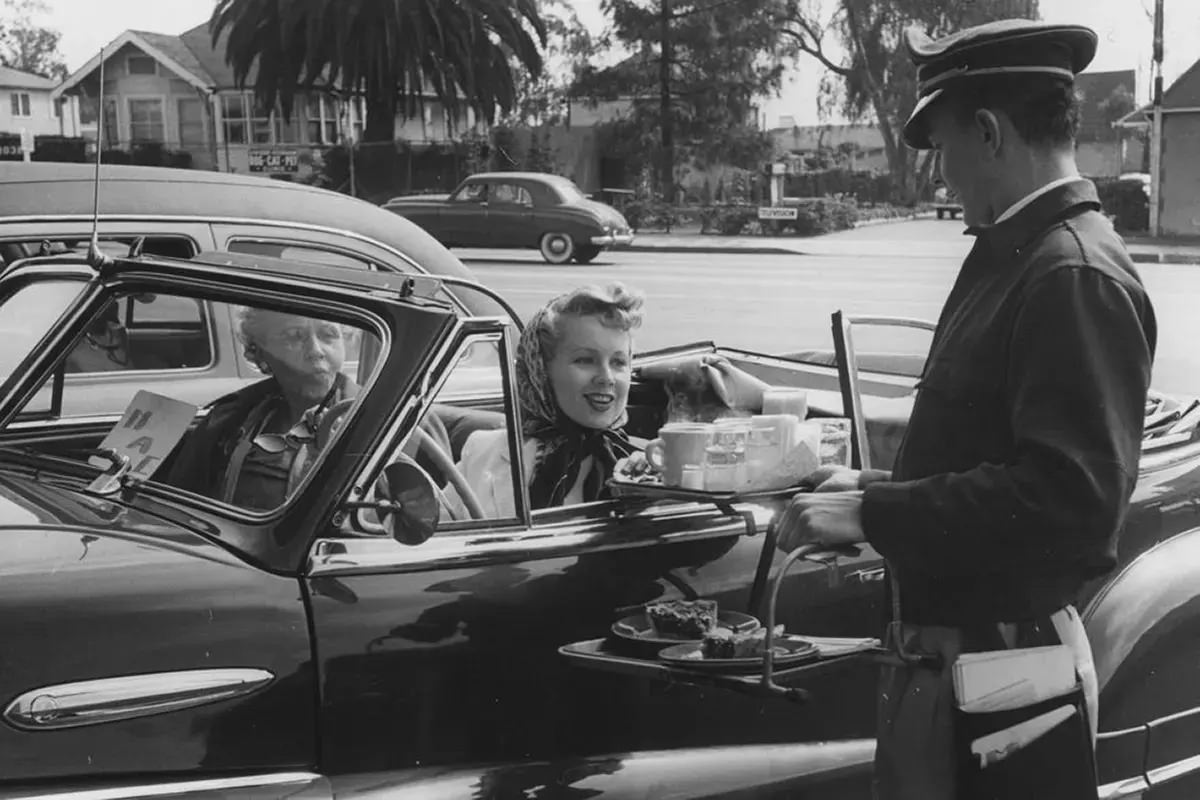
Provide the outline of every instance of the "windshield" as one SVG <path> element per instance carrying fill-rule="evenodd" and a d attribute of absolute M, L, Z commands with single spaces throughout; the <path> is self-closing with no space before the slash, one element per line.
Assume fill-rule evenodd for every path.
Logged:
<path fill-rule="evenodd" d="M 326 310 L 271 307 L 221 302 L 187 293 L 117 293 L 78 329 L 57 361 L 64 374 L 56 415 L 61 423 L 54 438 L 19 433 L 20 444 L 32 452 L 106 468 L 113 462 L 94 456 L 98 448 L 129 459 L 131 477 L 168 485 L 253 514 L 273 512 L 299 492 L 377 366 L 387 357 L 378 337 L 364 327 L 346 322 Z M 0 327 L 7 339 L 1 363 L 7 375 L 36 346 L 84 284 L 60 281 L 31 284 L 16 291 L 0 309 Z M 18 420 L 45 414 L 52 378 L 46 377 L 47 386 L 19 411 Z M 97 428 L 96 420 L 111 419 L 106 427 Z M 78 433 L 69 423 L 78 419 Z"/>
<path fill-rule="evenodd" d="M 31 283 L 19 288 L 5 299 L 0 308 L 0 341 L 4 342 L 0 350 L 0 383 L 6 382 L 16 369 L 33 351 L 36 346 L 53 328 L 58 320 L 87 285 L 81 280 L 56 280 Z"/>

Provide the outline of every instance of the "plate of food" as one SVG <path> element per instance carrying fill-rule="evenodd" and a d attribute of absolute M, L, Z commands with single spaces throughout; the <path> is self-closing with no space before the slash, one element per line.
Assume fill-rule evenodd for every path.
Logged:
<path fill-rule="evenodd" d="M 648 648 L 656 654 L 664 646 L 686 642 L 699 643 L 710 633 L 721 631 L 736 632 L 752 631 L 760 626 L 760 622 L 751 615 L 719 609 L 717 602 L 712 600 L 690 600 L 674 599 L 647 603 L 642 612 L 625 617 L 612 625 L 612 633 L 619 638 Z"/>
<path fill-rule="evenodd" d="M 667 646 L 658 655 L 663 661 L 688 668 L 715 671 L 750 671 L 762 668 L 767 628 L 760 626 L 752 631 L 738 632 L 719 629 L 707 635 L 699 642 L 691 642 Z M 774 664 L 780 667 L 791 666 L 815 659 L 821 655 L 817 645 L 806 640 L 787 636 L 781 624 L 775 628 L 772 646 Z"/>

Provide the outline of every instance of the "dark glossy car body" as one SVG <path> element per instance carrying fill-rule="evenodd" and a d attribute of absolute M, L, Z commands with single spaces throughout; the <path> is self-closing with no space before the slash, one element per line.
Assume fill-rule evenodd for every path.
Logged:
<path fill-rule="evenodd" d="M 412 547 L 353 526 L 350 501 L 366 495 L 371 473 L 439 400 L 462 354 L 483 343 L 498 347 L 496 390 L 452 397 L 455 407 L 502 417 L 513 454 L 520 425 L 510 360 L 515 323 L 470 312 L 430 279 L 238 255 L 203 254 L 189 261 L 143 255 L 93 270 L 75 256 L 54 256 L 11 264 L 0 279 L 0 304 L 20 282 L 73 274 L 94 292 L 0 388 L 0 631 L 7 646 L 0 668 L 0 796 L 77 796 L 506 798 L 587 796 L 604 798 L 867 797 L 872 751 L 874 670 L 867 661 L 820 673 L 806 683 L 812 701 L 802 706 L 719 690 L 650 682 L 570 665 L 557 651 L 565 643 L 604 636 L 621 609 L 688 589 L 727 608 L 747 609 L 770 509 L 746 502 L 729 513 L 707 503 L 606 501 L 532 512 L 523 490 L 511 520 L 446 523 L 433 538 Z M 202 287 L 213 299 L 270 296 L 290 308 L 341 307 L 406 345 L 389 349 L 361 400 L 304 490 L 273 514 L 255 518 L 155 482 L 109 494 L 88 490 L 99 469 L 62 459 L 65 447 L 94 446 L 116 414 L 16 419 L 23 398 L 43 383 L 105 297 L 127 289 L 168 292 L 181 286 Z M 1200 750 L 1200 680 L 1200 448 L 1193 413 L 1183 406 L 1169 433 L 1148 437 L 1117 570 L 1090 588 L 1082 604 L 1102 686 L 1100 777 L 1107 797 L 1133 796 L 1190 771 Z M 794 633 L 877 636 L 884 616 L 880 560 L 867 548 L 834 568 L 801 561 L 784 582 L 780 620 Z M 863 355 L 865 404 L 875 465 L 887 466 L 906 420 L 916 367 Z M 774 384 L 808 387 L 812 414 L 839 413 L 838 379 L 826 352 L 788 358 L 721 349 L 729 359 Z M 663 419 L 666 394 L 654 373 L 716 348 L 698 344 L 640 356 L 630 409 L 630 434 L 651 437 Z"/>
<path fill-rule="evenodd" d="M 422 195 L 392 198 L 383 207 L 416 223 L 448 247 L 537 248 L 548 263 L 589 262 L 606 248 L 631 244 L 633 235 L 623 215 L 611 206 L 586 198 L 571 180 L 556 175 L 526 172 L 478 173 L 467 178 L 450 195 Z"/>

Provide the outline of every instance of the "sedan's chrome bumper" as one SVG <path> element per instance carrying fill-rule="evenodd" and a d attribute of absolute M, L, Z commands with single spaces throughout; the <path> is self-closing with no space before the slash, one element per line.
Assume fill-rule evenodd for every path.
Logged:
<path fill-rule="evenodd" d="M 601 246 L 629 246 L 633 241 L 635 236 L 631 233 L 626 234 L 607 234 L 599 236 L 593 236 L 590 240 L 592 245 Z"/>

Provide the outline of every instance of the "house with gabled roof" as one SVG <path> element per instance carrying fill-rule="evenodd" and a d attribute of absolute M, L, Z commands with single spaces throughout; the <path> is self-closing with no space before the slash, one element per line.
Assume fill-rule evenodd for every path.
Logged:
<path fill-rule="evenodd" d="M 315 156 L 328 147 L 359 139 L 366 120 L 363 98 L 330 86 L 299 95 L 289 119 L 278 106 L 266 109 L 256 101 L 251 89 L 238 86 L 224 56 L 224 39 L 213 45 L 207 22 L 177 35 L 127 29 L 104 48 L 104 108 L 100 109 L 99 52 L 54 89 L 54 98 L 78 98 L 83 136 L 101 140 L 102 149 L 130 151 L 148 147 L 183 152 L 193 167 L 235 172 L 257 172 L 291 179 L 307 171 Z M 423 119 L 396 118 L 396 137 L 412 146 L 446 143 L 475 125 L 470 112 L 452 120 L 435 98 L 426 100 Z M 245 86 L 252 87 L 254 76 L 250 75 Z"/>
<path fill-rule="evenodd" d="M 1193 237 L 1200 236 L 1200 59 L 1174 81 L 1162 95 L 1162 140 L 1158 204 L 1160 229 L 1164 235 Z M 1148 105 L 1136 109 L 1115 122 L 1114 128 L 1151 133 L 1152 107 Z"/>
<path fill-rule="evenodd" d="M 79 131 L 78 105 L 71 101 L 61 102 L 54 99 L 53 92 L 57 84 L 55 80 L 31 73 L 0 65 L 0 160 L 22 160 L 25 156 L 25 148 L 30 147 L 30 156 L 36 147 L 36 137 L 55 136 L 77 136 Z"/>

